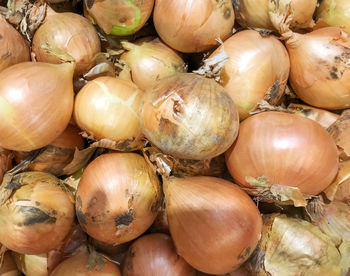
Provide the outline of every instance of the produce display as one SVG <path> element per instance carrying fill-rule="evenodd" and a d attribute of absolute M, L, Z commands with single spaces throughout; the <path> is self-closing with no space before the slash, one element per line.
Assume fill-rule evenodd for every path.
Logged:
<path fill-rule="evenodd" d="M 0 276 L 276 276 L 350 276 L 350 1 L 344 0 L 21 0 L 0 0 Z"/>

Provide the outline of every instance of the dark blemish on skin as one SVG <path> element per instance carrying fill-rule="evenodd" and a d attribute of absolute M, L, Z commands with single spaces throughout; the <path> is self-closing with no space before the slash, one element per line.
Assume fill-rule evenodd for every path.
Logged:
<path fill-rule="evenodd" d="M 87 7 L 90 9 L 91 9 L 94 3 L 94 0 L 87 0 L 86 3 L 87 3 Z"/>
<path fill-rule="evenodd" d="M 20 212 L 25 218 L 25 219 L 23 223 L 24 226 L 35 225 L 33 224 L 43 223 L 52 224 L 56 222 L 56 218 L 49 215 L 44 212 L 38 208 L 29 206 L 23 206 L 20 208 Z"/>
<path fill-rule="evenodd" d="M 77 206 L 80 207 L 82 206 L 82 201 L 80 196 L 78 196 L 77 199 Z"/>
<path fill-rule="evenodd" d="M 0 39 L 4 38 L 3 37 L 0 33 Z"/>
<path fill-rule="evenodd" d="M 248 246 L 242 253 L 242 254 L 238 256 L 239 261 L 240 260 L 244 260 L 248 257 L 251 250 L 250 246 Z"/>
<path fill-rule="evenodd" d="M 18 188 L 27 184 L 28 183 L 26 183 L 19 181 L 17 180 L 19 179 L 15 179 L 9 183 L 5 188 L 10 190 L 14 190 Z"/>
<path fill-rule="evenodd" d="M 76 211 L 76 215 L 80 224 L 81 226 L 82 224 L 82 226 L 87 224 L 86 222 L 86 218 L 84 213 L 80 210 L 77 209 Z"/>
<path fill-rule="evenodd" d="M 40 202 L 36 201 L 35 200 L 35 205 L 38 206 L 40 206 Z"/>
<path fill-rule="evenodd" d="M 332 67 L 330 74 L 330 76 L 334 79 L 338 79 L 339 78 L 338 73 L 338 69 L 336 67 Z"/>
<path fill-rule="evenodd" d="M 133 222 L 134 218 L 134 213 L 132 209 L 129 209 L 128 211 L 121 215 L 118 215 L 115 219 L 115 224 L 117 228 L 121 226 L 128 226 Z"/>
<path fill-rule="evenodd" d="M 277 96 L 278 98 L 278 93 L 280 88 L 279 81 L 280 80 L 276 80 L 272 86 L 270 88 L 269 92 L 270 96 L 270 100 L 275 99 Z"/>
<path fill-rule="evenodd" d="M 224 17 L 225 19 L 229 19 L 231 15 L 231 10 L 228 8 L 227 7 L 224 11 Z"/>

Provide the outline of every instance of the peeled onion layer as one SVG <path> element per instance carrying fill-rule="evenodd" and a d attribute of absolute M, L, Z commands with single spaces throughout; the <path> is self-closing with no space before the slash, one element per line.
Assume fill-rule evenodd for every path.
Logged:
<path fill-rule="evenodd" d="M 320 4 L 316 11 L 316 19 L 322 19 L 328 24 L 332 26 L 338 27 L 342 27 L 344 31 L 350 34 L 350 5 L 349 1 L 345 0 L 323 0 Z"/>
<path fill-rule="evenodd" d="M 341 160 L 350 160 L 350 141 L 348 137 L 348 134 L 350 137 L 350 110 L 347 110 L 343 111 L 340 117 L 327 129 L 337 145 L 339 153 L 339 156 Z"/>
<path fill-rule="evenodd" d="M 247 118 L 250 112 L 254 110 L 259 102 L 264 99 L 269 103 L 273 105 L 277 104 L 283 95 L 288 79 L 290 66 L 288 52 L 275 35 L 261 35 L 258 31 L 252 30 L 245 30 L 235 34 L 224 42 L 209 58 L 213 58 L 218 55 L 221 49 L 224 49 L 229 58 L 223 67 L 220 76 L 221 84 L 232 98 L 238 109 L 241 120 Z"/>

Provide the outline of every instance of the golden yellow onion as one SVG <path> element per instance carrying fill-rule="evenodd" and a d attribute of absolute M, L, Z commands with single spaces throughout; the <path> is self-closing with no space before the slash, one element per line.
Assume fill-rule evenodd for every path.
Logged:
<path fill-rule="evenodd" d="M 229 37 L 232 33 L 235 17 L 233 7 L 231 1 L 196 0 L 192 1 L 182 0 L 155 0 L 155 6 L 153 16 L 154 25 L 158 34 L 162 40 L 172 48 L 184 53 L 200 52 L 207 50 L 220 43 L 215 39 L 219 38 L 223 41 Z"/>
<path fill-rule="evenodd" d="M 74 217 L 74 207 L 66 192 L 59 186 L 60 180 L 49 174 L 41 172 L 26 172 L 15 175 L 11 181 L 6 187 L 2 187 L 1 192 L 3 197 L 6 190 L 13 190 L 12 194 L 0 207 L 0 242 L 8 248 L 19 253 L 26 254 L 37 254 L 46 253 L 58 246 L 68 233 L 71 227 Z"/>
<path fill-rule="evenodd" d="M 12 254 L 16 263 L 18 268 L 27 276 L 48 276 L 48 268 L 47 270 L 48 263 L 47 254 L 31 255 L 27 255 L 21 254 L 14 252 L 12 252 Z"/>
<path fill-rule="evenodd" d="M 104 0 L 100 1 L 88 0 L 84 0 L 84 7 L 87 16 L 91 17 L 91 20 L 99 25 L 105 33 L 120 36 L 124 36 L 133 34 L 142 28 L 150 16 L 154 5 L 154 0 Z"/>
<path fill-rule="evenodd" d="M 248 113 L 255 109 L 258 103 L 263 99 L 274 105 L 277 104 L 284 92 L 289 75 L 290 64 L 287 50 L 275 35 L 262 35 L 258 32 L 253 30 L 245 30 L 234 35 L 225 41 L 210 57 L 215 57 L 220 51 L 223 48 L 229 57 L 222 70 L 220 76 L 221 84 L 229 94 L 237 106 L 241 121 L 250 115 Z"/>
<path fill-rule="evenodd" d="M 161 200 L 161 194 L 159 181 L 156 174 L 152 170 L 143 157 L 135 153 L 110 153 L 101 155 L 90 163 L 85 170 L 79 183 L 76 198 L 76 211 L 79 222 L 83 229 L 92 237 L 102 242 L 113 245 L 117 245 L 131 240 L 139 236 L 148 229 L 157 215 Z"/>
<path fill-rule="evenodd" d="M 319 6 L 316 11 L 316 19 L 322 19 L 328 24 L 332 26 L 341 27 L 345 30 L 344 31 L 350 34 L 350 2 L 347 0 L 322 0 Z"/>
<path fill-rule="evenodd" d="M 28 44 L 16 29 L 11 26 L 1 14 L 0 17 L 0 71 L 14 64 L 22 62 L 29 61 L 30 59 L 30 53 Z"/>
<path fill-rule="evenodd" d="M 143 93 L 135 84 L 129 81 L 111 77 L 100 77 L 87 83 L 78 94 L 75 101 L 74 116 L 76 122 L 80 128 L 88 133 L 94 140 L 107 139 L 120 143 L 141 139 L 139 108 Z"/>
<path fill-rule="evenodd" d="M 35 33 L 32 44 L 32 50 L 34 53 L 37 61 L 52 63 L 61 63 L 65 61 L 75 61 L 76 65 L 74 75 L 78 76 L 82 75 L 95 65 L 95 56 L 101 51 L 100 46 L 100 41 L 96 31 L 92 24 L 85 18 L 77 14 L 67 12 L 65 13 L 55 13 L 49 16 L 45 21 L 38 29 Z"/>
<path fill-rule="evenodd" d="M 9 149 L 17 151 L 29 151 L 40 148 L 49 144 L 63 132 L 69 123 L 73 109 L 73 78 L 74 65 L 70 63 L 66 63 L 58 65 L 36 62 L 26 62 L 11 66 L 0 73 L 0 146 Z"/>
<path fill-rule="evenodd" d="M 21 272 L 19 271 L 13 258 L 11 254 L 11 251 L 6 251 L 4 255 L 2 257 L 2 263 L 0 267 L 0 275 L 3 276 L 21 276 Z"/>
<path fill-rule="evenodd" d="M 164 152 L 177 158 L 201 160 L 212 158 L 221 154 L 233 143 L 238 133 L 239 123 L 238 113 L 234 103 L 224 89 L 212 79 L 208 79 L 204 77 L 189 73 L 182 73 L 159 80 L 155 85 L 147 89 L 143 102 L 141 113 L 141 128 L 143 133 L 149 140 L 152 143 Z"/>
<path fill-rule="evenodd" d="M 121 56 L 120 59 L 125 61 L 128 65 L 131 71 L 132 80 L 140 89 L 144 90 L 155 84 L 156 81 L 165 77 L 173 75 L 177 73 L 183 73 L 187 71 L 187 67 L 180 55 L 163 43 L 157 38 L 147 41 L 134 42 L 136 43 L 122 42 L 123 47 L 128 50 L 128 51 Z"/>

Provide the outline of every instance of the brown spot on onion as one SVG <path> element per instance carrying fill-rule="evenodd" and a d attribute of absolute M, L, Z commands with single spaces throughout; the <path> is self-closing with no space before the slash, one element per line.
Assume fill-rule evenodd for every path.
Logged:
<path fill-rule="evenodd" d="M 21 205 L 19 213 L 20 211 L 24 217 L 25 215 L 25 219 L 23 223 L 24 226 L 27 226 L 40 223 L 45 223 L 52 224 L 56 222 L 56 218 L 51 216 L 39 209 L 35 207 L 26 206 L 22 206 Z"/>
<path fill-rule="evenodd" d="M 123 227 L 125 226 L 129 226 L 132 222 L 134 219 L 134 213 L 132 209 L 129 209 L 129 211 L 123 214 L 119 215 L 115 218 L 115 224 L 118 229 Z"/>

